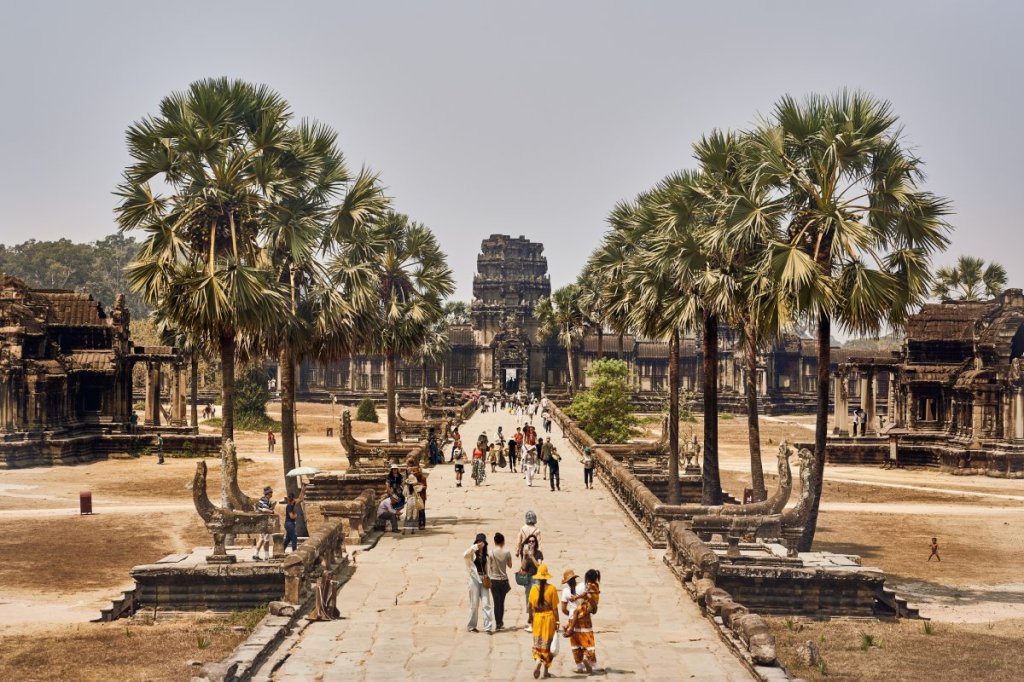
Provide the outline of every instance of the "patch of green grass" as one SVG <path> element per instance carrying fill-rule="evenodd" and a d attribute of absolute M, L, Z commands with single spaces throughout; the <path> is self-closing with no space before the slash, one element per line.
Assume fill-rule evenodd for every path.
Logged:
<path fill-rule="evenodd" d="M 923 633 L 926 635 L 931 635 L 935 634 L 934 625 L 929 621 L 923 621 Z"/>
<path fill-rule="evenodd" d="M 232 613 L 228 619 L 230 625 L 233 626 L 239 625 L 244 627 L 247 634 L 251 633 L 259 623 L 268 613 L 268 607 L 265 605 L 251 609 Z"/>
<path fill-rule="evenodd" d="M 860 647 L 862 651 L 866 651 L 874 647 L 879 646 L 875 639 L 873 635 L 866 633 L 862 632 L 860 636 L 861 640 Z"/>

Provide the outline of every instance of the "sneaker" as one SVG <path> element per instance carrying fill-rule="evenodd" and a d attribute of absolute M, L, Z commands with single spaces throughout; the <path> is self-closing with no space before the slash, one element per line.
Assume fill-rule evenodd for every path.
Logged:
<path fill-rule="evenodd" d="M 479 629 L 475 628 L 468 628 L 468 632 L 475 633 L 477 633 Z"/>
<path fill-rule="evenodd" d="M 253 561 L 261 561 L 261 559 L 258 555 L 254 555 L 252 558 Z"/>

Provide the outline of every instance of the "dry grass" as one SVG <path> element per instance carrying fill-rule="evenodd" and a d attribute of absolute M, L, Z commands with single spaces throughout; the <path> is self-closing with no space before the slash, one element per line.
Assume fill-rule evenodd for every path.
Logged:
<path fill-rule="evenodd" d="M 153 562 L 170 553 L 185 551 L 197 544 L 209 544 L 209 537 L 195 513 L 149 513 L 142 517 L 120 514 L 11 520 L 0 523 L 0 553 L 5 558 L 0 564 L 0 585 L 11 588 L 69 594 L 91 589 L 110 587 L 113 597 L 114 587 L 130 581 L 128 572 L 134 565 Z"/>
<path fill-rule="evenodd" d="M 982 624 L 929 624 L 932 634 L 926 634 L 923 621 L 904 620 L 892 623 L 845 621 L 799 623 L 783 618 L 768 618 L 768 623 L 777 640 L 779 657 L 792 673 L 809 681 L 873 682 L 884 679 L 888 682 L 960 682 L 964 680 L 1008 681 L 1021 679 L 1021 670 L 1024 666 L 1024 650 L 1020 645 L 1024 632 L 1024 620 L 1011 620 Z M 823 668 L 809 668 L 799 664 L 796 648 L 811 639 L 818 645 L 824 664 Z M 865 635 L 875 644 L 864 649 Z"/>
<path fill-rule="evenodd" d="M 241 616 L 208 617 L 148 625 L 123 621 L 107 624 L 87 624 L 54 628 L 27 635 L 0 636 L 0 678 L 24 681 L 78 680 L 83 682 L 134 681 L 188 681 L 197 670 L 186 664 L 190 661 L 212 662 L 225 658 L 251 631 L 251 619 L 248 613 Z M 241 631 L 234 629 L 235 624 L 241 626 Z"/>

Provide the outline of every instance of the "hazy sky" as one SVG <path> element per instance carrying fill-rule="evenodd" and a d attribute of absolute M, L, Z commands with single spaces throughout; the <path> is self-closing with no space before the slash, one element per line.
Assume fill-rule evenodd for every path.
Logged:
<path fill-rule="evenodd" d="M 123 136 L 127 124 L 156 110 L 161 97 L 199 78 L 224 75 L 269 84 L 289 100 L 298 115 L 316 118 L 336 128 L 349 163 L 379 169 L 399 209 L 433 228 L 450 257 L 462 298 L 468 298 L 480 240 L 493 232 L 524 236 L 544 242 L 555 287 L 571 280 L 599 240 L 609 208 L 674 170 L 691 165 L 691 143 L 711 127 L 744 127 L 782 95 L 860 87 L 892 101 L 910 140 L 927 163 L 929 188 L 954 200 L 956 229 L 950 254 L 969 253 L 1005 263 L 1013 286 L 1024 287 L 1024 266 L 1015 255 L 1024 245 L 1015 211 L 1024 146 L 1023 5 L 1009 2 L 554 2 L 134 2 L 7 3 L 0 30 L 0 243 L 63 237 L 90 242 L 114 231 L 112 191 L 127 160 Z"/>

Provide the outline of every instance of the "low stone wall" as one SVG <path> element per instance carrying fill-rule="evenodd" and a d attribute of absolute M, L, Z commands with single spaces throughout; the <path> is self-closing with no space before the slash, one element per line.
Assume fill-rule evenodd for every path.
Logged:
<path fill-rule="evenodd" d="M 85 463 L 117 456 L 137 456 L 149 451 L 155 454 L 155 430 L 141 433 L 129 434 L 124 433 L 72 432 L 64 434 L 6 435 L 0 436 L 0 468 L 21 468 Z M 202 456 L 219 454 L 222 438 L 217 435 L 195 434 L 188 429 L 169 427 L 159 432 L 164 436 L 164 455 L 181 453 Z"/>
<path fill-rule="evenodd" d="M 297 605 L 311 593 L 313 584 L 324 570 L 332 570 L 346 559 L 344 549 L 346 525 L 341 519 L 326 524 L 300 545 L 296 551 L 285 557 L 282 566 L 284 577 L 284 600 Z"/>
<path fill-rule="evenodd" d="M 340 519 L 344 530 L 344 541 L 350 544 L 359 544 L 373 529 L 376 522 L 377 496 L 375 489 L 366 487 L 354 500 L 327 502 L 321 505 L 321 512 L 326 520 Z"/>
<path fill-rule="evenodd" d="M 686 590 L 701 608 L 703 614 L 715 624 L 726 641 L 733 645 L 742 658 L 762 680 L 789 679 L 777 660 L 775 639 L 761 616 L 750 612 L 750 606 L 719 585 L 721 565 L 716 553 L 680 522 L 672 522 L 667 533 L 668 549 L 663 560 L 680 580 Z"/>
<path fill-rule="evenodd" d="M 135 581 L 138 606 L 141 611 L 217 611 L 222 612 L 246 610 L 259 607 L 282 596 L 284 574 L 281 563 L 273 561 L 250 565 L 200 563 L 185 567 L 175 563 L 160 563 L 136 566 L 129 573 Z"/>
<path fill-rule="evenodd" d="M 1024 478 L 1024 448 L 1000 442 L 982 442 L 979 447 L 972 447 L 970 443 L 952 440 L 945 434 L 923 432 L 901 437 L 897 449 L 899 465 L 938 467 L 941 471 L 954 475 L 982 475 L 1000 478 Z M 888 463 L 890 454 L 889 440 L 885 437 L 871 436 L 856 438 L 846 436 L 828 438 L 826 450 L 826 461 L 833 464 L 854 465 L 882 465 Z M 812 443 L 797 443 L 796 447 L 814 448 Z"/>

